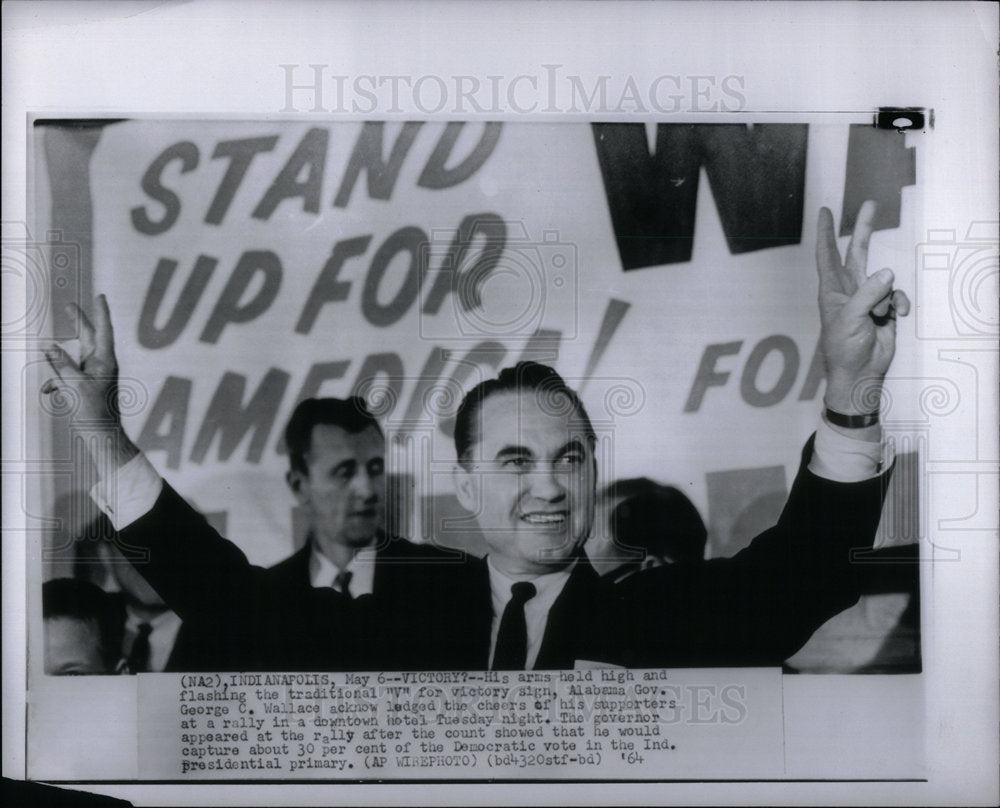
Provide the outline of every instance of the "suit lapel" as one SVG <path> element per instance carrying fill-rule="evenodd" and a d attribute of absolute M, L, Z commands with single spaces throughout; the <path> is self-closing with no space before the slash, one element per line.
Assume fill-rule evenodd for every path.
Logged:
<path fill-rule="evenodd" d="M 486 670 L 489 666 L 490 644 L 493 617 L 491 584 L 486 558 L 478 559 L 473 563 L 478 565 L 474 572 L 474 582 L 472 602 L 473 610 L 470 618 L 472 622 L 470 643 L 475 663 L 475 669 Z"/>
<path fill-rule="evenodd" d="M 606 601 L 603 597 L 599 577 L 587 558 L 581 554 L 578 559 L 564 588 L 550 610 L 538 656 L 535 663 L 535 669 L 572 669 L 578 660 L 597 661 L 608 661 L 612 650 L 606 646 L 609 638 L 604 630 Z"/>
<path fill-rule="evenodd" d="M 271 568 L 267 573 L 275 587 L 285 591 L 301 593 L 304 587 L 306 591 L 311 586 L 309 564 L 311 549 L 311 542 L 307 541 L 304 547 L 288 558 Z"/>
<path fill-rule="evenodd" d="M 460 564 L 418 553 L 404 540 L 391 539 L 379 544 L 373 581 L 374 611 L 380 621 L 376 629 L 381 639 L 388 644 L 386 655 L 393 667 L 425 669 L 448 668 L 471 670 L 486 669 L 488 662 L 492 609 L 488 570 L 484 560 L 467 557 Z"/>
<path fill-rule="evenodd" d="M 392 546 L 394 539 L 380 533 L 375 542 L 375 565 L 372 582 L 372 596 L 381 599 L 392 595 L 395 590 L 393 579 L 394 570 L 396 565 L 389 563 L 393 556 Z"/>

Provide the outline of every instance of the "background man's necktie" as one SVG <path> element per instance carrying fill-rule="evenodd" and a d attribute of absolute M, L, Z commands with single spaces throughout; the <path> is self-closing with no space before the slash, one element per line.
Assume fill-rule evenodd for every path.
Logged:
<path fill-rule="evenodd" d="M 527 658 L 527 631 L 523 605 L 536 594 L 536 587 L 531 582 L 519 582 L 512 585 L 511 591 L 512 596 L 505 608 L 500 622 L 492 668 L 496 670 L 524 670 Z"/>
<path fill-rule="evenodd" d="M 128 656 L 127 665 L 129 673 L 134 674 L 149 671 L 150 647 L 150 642 L 149 638 L 153 628 L 149 623 L 143 622 L 138 626 L 137 633 Z"/>

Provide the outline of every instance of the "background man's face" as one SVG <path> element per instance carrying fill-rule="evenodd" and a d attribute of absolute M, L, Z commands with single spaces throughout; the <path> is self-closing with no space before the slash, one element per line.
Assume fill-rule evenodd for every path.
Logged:
<path fill-rule="evenodd" d="M 455 483 L 461 505 L 474 513 L 488 545 L 493 564 L 508 574 L 542 575 L 566 564 L 590 531 L 594 510 L 595 470 L 593 451 L 578 424 L 569 401 L 544 395 L 541 400 L 532 392 L 501 392 L 487 397 L 479 411 L 480 441 L 473 448 L 469 469 L 459 468 Z"/>
<path fill-rule="evenodd" d="M 305 457 L 307 473 L 292 471 L 288 477 L 297 499 L 303 507 L 314 537 L 321 551 L 333 545 L 352 547 L 366 546 L 377 532 L 384 527 L 384 439 L 377 429 L 371 426 L 354 435 L 335 425 L 319 424 L 312 429 L 310 447 Z"/>
<path fill-rule="evenodd" d="M 101 639 L 100 630 L 95 620 L 85 620 L 69 617 L 57 617 L 45 619 L 45 636 L 44 669 L 46 674 L 59 675 L 99 674 L 107 672 L 101 654 Z"/>

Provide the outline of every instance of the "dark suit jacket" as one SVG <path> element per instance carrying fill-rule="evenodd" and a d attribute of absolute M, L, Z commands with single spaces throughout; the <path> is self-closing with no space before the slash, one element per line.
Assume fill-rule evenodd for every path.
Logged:
<path fill-rule="evenodd" d="M 474 614 L 468 607 L 472 564 L 464 554 L 384 536 L 377 546 L 372 595 L 351 599 L 329 588 L 313 589 L 310 584 L 308 546 L 270 569 L 251 565 L 241 551 L 218 533 L 166 483 L 153 509 L 121 532 L 120 540 L 147 551 L 147 561 L 136 566 L 184 622 L 168 667 L 172 671 L 244 670 L 365 670 L 467 667 L 473 655 L 469 648 L 480 631 L 468 623 Z"/>
<path fill-rule="evenodd" d="M 188 664 L 188 670 L 347 670 L 484 669 L 488 663 L 492 607 L 486 562 L 460 553 L 388 538 L 378 549 L 373 596 L 349 600 L 330 589 L 313 589 L 309 586 L 307 549 L 269 570 L 250 565 L 240 550 L 220 536 L 166 484 L 153 510 L 123 531 L 122 540 L 149 550 L 149 562 L 140 570 L 197 637 L 203 665 Z M 550 614 L 535 667 L 539 669 L 572 668 L 579 659 L 633 667 L 741 665 L 780 665 L 828 618 L 856 602 L 859 594 L 858 569 L 851 554 L 873 543 L 888 475 L 850 485 L 815 478 L 804 466 L 812 448 L 807 445 L 803 463 L 779 522 L 734 558 L 663 566 L 634 575 L 617 585 L 600 579 L 582 553 Z"/>

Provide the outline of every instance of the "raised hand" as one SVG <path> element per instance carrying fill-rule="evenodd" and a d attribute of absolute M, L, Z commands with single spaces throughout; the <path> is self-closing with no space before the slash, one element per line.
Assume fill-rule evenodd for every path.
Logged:
<path fill-rule="evenodd" d="M 867 257 L 876 207 L 873 201 L 862 204 L 846 255 L 842 261 L 837 244 L 832 213 L 826 208 L 821 209 L 818 222 L 817 261 L 821 323 L 821 347 L 825 359 L 827 378 L 826 405 L 835 411 L 849 415 L 870 413 L 877 410 L 883 380 L 895 353 L 896 317 L 908 315 L 911 303 L 904 292 L 892 289 L 894 277 L 890 269 L 883 269 L 871 276 L 867 276 Z"/>
<path fill-rule="evenodd" d="M 68 306 L 68 311 L 79 327 L 81 351 L 80 362 L 76 362 L 58 345 L 51 346 L 44 354 L 55 375 L 43 385 L 42 392 L 49 395 L 62 391 L 78 402 L 73 421 L 90 429 L 101 430 L 104 439 L 85 441 L 101 477 L 133 457 L 138 451 L 127 437 L 122 427 L 118 402 L 118 368 L 114 350 L 114 336 L 106 297 L 99 295 L 96 301 L 93 325 L 82 309 L 75 305 Z"/>

